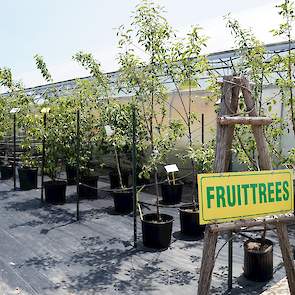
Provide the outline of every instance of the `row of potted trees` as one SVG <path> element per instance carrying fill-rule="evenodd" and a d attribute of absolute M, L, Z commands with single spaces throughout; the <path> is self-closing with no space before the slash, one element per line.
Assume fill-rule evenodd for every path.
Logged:
<path fill-rule="evenodd" d="M 119 56 L 120 72 L 114 86 L 102 72 L 99 64 L 91 54 L 79 52 L 73 58 L 91 73 L 92 79 L 77 81 L 75 89 L 70 93 L 60 93 L 53 87 L 49 88 L 40 101 L 26 94 L 22 86 L 18 83 L 4 84 L 9 90 L 9 97 L 5 101 L 10 106 L 19 106 L 21 110 L 18 116 L 22 116 L 18 121 L 18 128 L 24 135 L 22 146 L 24 150 L 21 161 L 27 172 L 35 176 L 40 162 L 36 155 L 41 152 L 42 146 L 32 144 L 34 140 L 40 142 L 45 139 L 46 152 L 45 173 L 52 179 L 44 183 L 46 201 L 54 203 L 65 203 L 66 182 L 58 179 L 59 173 L 65 166 L 68 177 L 68 183 L 74 183 L 76 178 L 76 168 L 79 162 L 79 177 L 80 181 L 79 192 L 80 197 L 96 198 L 97 194 L 97 168 L 100 156 L 109 153 L 113 155 L 114 170 L 110 173 L 116 210 L 128 213 L 132 207 L 132 194 L 129 187 L 127 174 L 122 166 L 122 158 L 130 160 L 132 136 L 131 111 L 135 107 L 137 118 L 137 140 L 136 145 L 139 183 L 147 179 L 155 184 L 155 188 L 157 200 L 155 213 L 143 215 L 143 230 L 152 228 L 151 240 L 164 236 L 162 232 L 163 224 L 172 224 L 172 218 L 160 213 L 159 170 L 174 152 L 177 143 L 180 139 L 188 141 L 188 149 L 180 157 L 191 162 L 192 186 L 191 205 L 180 209 L 182 222 L 189 220 L 191 230 L 183 230 L 188 233 L 195 230 L 198 216 L 196 181 L 197 164 L 199 164 L 197 154 L 205 155 L 209 147 L 194 145 L 193 130 L 199 117 L 191 110 L 194 99 L 193 90 L 199 87 L 199 79 L 209 66 L 207 60 L 201 53 L 207 39 L 201 35 L 199 27 L 193 27 L 185 39 L 177 39 L 172 29 L 163 17 L 161 8 L 152 3 L 143 1 L 137 8 L 130 28 L 121 27 L 118 32 L 119 46 L 122 50 Z M 169 77 L 181 103 L 182 109 L 174 109 L 176 115 L 174 119 L 168 117 L 167 108 L 170 90 L 163 82 L 163 77 Z M 175 198 L 174 203 L 178 202 L 182 185 L 172 180 L 162 185 L 163 202 L 167 202 L 167 198 Z M 52 82 L 52 78 L 42 57 L 35 55 L 36 64 L 46 82 Z M 147 55 L 149 59 L 139 59 L 134 50 L 134 46 L 140 47 Z M 78 110 L 80 115 L 79 121 L 80 129 L 77 136 L 77 114 Z M 107 126 L 113 131 L 107 136 Z M 150 244 L 144 235 L 145 245 Z M 77 147 L 79 141 L 79 156 L 77 156 Z M 189 96 L 182 96 L 184 90 Z M 124 99 L 116 100 L 117 95 Z M 35 183 L 31 188 L 36 187 Z"/>

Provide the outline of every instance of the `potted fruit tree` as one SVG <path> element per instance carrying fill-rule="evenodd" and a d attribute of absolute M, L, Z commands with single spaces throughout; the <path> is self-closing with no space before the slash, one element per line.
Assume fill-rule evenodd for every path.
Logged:
<path fill-rule="evenodd" d="M 80 81 L 78 86 L 75 91 L 76 95 L 76 107 L 80 109 L 81 116 L 80 129 L 80 145 L 81 149 L 80 153 L 81 157 L 80 158 L 81 176 L 80 180 L 81 184 L 79 189 L 80 197 L 97 198 L 97 186 L 98 176 L 93 166 L 93 155 L 98 154 L 97 150 L 102 146 L 102 136 L 100 120 L 101 109 L 105 103 L 109 101 L 110 97 L 110 84 L 108 78 L 102 73 L 100 65 L 91 54 L 79 52 L 72 57 L 77 62 L 90 72 L 93 77 L 92 81 Z"/>
<path fill-rule="evenodd" d="M 137 105 L 138 113 L 141 113 L 146 135 L 141 146 L 145 146 L 146 157 L 141 174 L 144 176 L 152 175 L 151 179 L 155 182 L 156 200 L 156 212 L 148 214 L 142 215 L 142 226 L 143 242 L 145 246 L 155 248 L 168 248 L 171 242 L 171 235 L 172 231 L 173 217 L 166 214 L 160 213 L 159 207 L 158 167 L 164 163 L 167 155 L 173 148 L 177 139 L 182 135 L 182 127 L 178 120 L 167 120 L 167 106 L 168 100 L 167 89 L 163 84 L 161 78 L 164 73 L 163 64 L 160 58 L 161 54 L 166 42 L 169 38 L 171 31 L 170 27 L 165 19 L 161 15 L 162 9 L 151 2 L 143 1 L 142 4 L 138 5 L 132 22 L 131 28 L 126 29 L 122 27 L 118 34 L 120 37 L 119 45 L 123 50 L 119 57 L 120 67 L 120 79 L 124 90 L 134 98 L 134 101 Z M 148 62 L 139 58 L 135 53 L 134 48 L 141 48 L 149 58 Z"/>
<path fill-rule="evenodd" d="M 45 181 L 43 184 L 45 192 L 45 201 L 54 204 L 64 204 L 66 201 L 66 181 L 60 180 L 58 178 L 61 171 L 61 160 L 63 157 L 63 142 L 60 140 L 63 133 L 63 129 L 58 128 L 60 120 L 63 116 L 60 100 L 57 92 L 54 87 L 50 87 L 43 98 L 43 105 L 39 105 L 39 110 L 43 116 L 43 122 L 41 131 L 42 133 L 42 137 L 46 138 L 46 149 L 44 167 L 44 173 L 52 180 Z M 37 68 L 41 73 L 46 82 L 52 82 L 53 80 L 45 62 L 44 63 L 43 57 L 39 55 L 34 55 Z"/>
<path fill-rule="evenodd" d="M 16 125 L 16 135 L 23 134 L 22 138 L 20 154 L 20 162 L 22 167 L 18 168 L 21 189 L 28 189 L 37 188 L 37 179 L 36 158 L 33 151 L 34 149 L 33 136 L 37 141 L 40 137 L 39 127 L 39 117 L 34 113 L 34 98 L 27 95 L 21 83 L 15 82 L 12 79 L 12 75 L 9 69 L 3 69 L 1 71 L 1 85 L 5 86 L 8 90 L 8 94 L 2 102 L 3 104 L 2 112 L 3 116 L 1 119 L 5 120 L 1 126 L 2 128 L 1 137 L 10 130 L 9 134 L 11 138 L 14 122 Z M 13 166 L 2 166 L 2 177 L 7 178 L 11 177 L 13 174 Z"/>
<path fill-rule="evenodd" d="M 122 167 L 121 159 L 122 155 L 126 155 L 131 154 L 132 132 L 132 126 L 130 123 L 132 119 L 132 102 L 124 103 L 120 103 L 114 100 L 110 100 L 104 104 L 100 117 L 102 121 L 100 125 L 105 126 L 105 140 L 108 145 L 110 153 L 114 154 L 115 164 L 116 169 L 111 171 L 110 174 L 111 186 L 114 203 L 115 211 L 121 213 L 130 213 L 133 208 L 133 198 L 132 189 L 128 187 L 128 178 L 129 174 L 127 170 Z"/>
<path fill-rule="evenodd" d="M 166 165 L 165 168 L 167 175 L 167 182 L 163 182 L 161 185 L 162 199 L 163 204 L 171 205 L 180 203 L 182 198 L 183 182 L 179 181 L 176 180 L 175 176 L 175 172 L 179 171 L 177 165 L 175 164 L 171 164 L 173 165 Z"/>
<path fill-rule="evenodd" d="M 164 65 L 165 75 L 170 78 L 173 84 L 175 92 L 180 102 L 180 107 L 173 110 L 181 119 L 185 128 L 187 146 L 186 154 L 180 157 L 190 160 L 192 178 L 191 205 L 180 208 L 180 214 L 181 232 L 185 234 L 194 235 L 199 235 L 204 229 L 197 224 L 198 218 L 197 189 L 197 181 L 196 173 L 200 164 L 204 164 L 205 159 L 212 150 L 206 150 L 206 146 L 200 146 L 195 149 L 195 145 L 193 135 L 198 123 L 198 114 L 194 111 L 196 107 L 195 103 L 197 99 L 202 99 L 196 96 L 197 91 L 202 87 L 207 86 L 210 91 L 216 88 L 216 80 L 209 70 L 210 68 L 206 56 L 202 54 L 202 50 L 206 45 L 207 38 L 201 34 L 199 27 L 194 26 L 185 38 L 179 39 L 175 38 L 176 34 L 170 34 L 171 37 L 161 56 L 161 59 Z M 208 85 L 201 85 L 200 78 L 204 74 L 209 75 Z M 202 162 L 197 162 L 201 159 L 195 156 L 199 156 L 198 151 L 203 155 Z M 176 185 L 170 193 L 171 195 L 175 194 L 175 190 L 179 189 Z M 205 172 L 202 168 L 199 172 Z M 208 99 L 205 95 L 204 99 Z"/>
<path fill-rule="evenodd" d="M 244 273 L 245 277 L 251 280 L 261 282 L 269 281 L 273 276 L 273 242 L 265 237 L 266 235 L 266 226 L 260 238 L 255 238 L 249 237 L 244 243 Z"/>
<path fill-rule="evenodd" d="M 0 86 L 4 87 L 7 91 L 6 95 L 1 98 L 1 117 L 0 136 L 3 141 L 3 146 L 1 162 L 0 169 L 1 175 L 1 179 L 3 180 L 11 178 L 13 175 L 13 167 L 10 162 L 8 156 L 10 149 L 11 145 L 10 145 L 13 134 L 13 117 L 10 113 L 11 109 L 15 106 L 16 94 L 18 90 L 21 85 L 13 80 L 11 70 L 8 68 L 0 68 Z"/>
<path fill-rule="evenodd" d="M 38 175 L 39 157 L 41 150 L 42 132 L 41 134 L 42 126 L 42 116 L 40 112 L 39 113 L 34 110 L 28 110 L 27 114 L 23 116 L 21 121 L 19 125 L 22 132 L 23 138 L 21 142 L 21 149 L 22 149 L 20 157 L 20 166 L 18 170 L 20 189 L 25 190 L 36 189 L 38 186 Z M 34 107 L 32 104 L 32 108 Z"/>
<path fill-rule="evenodd" d="M 190 148 L 187 157 L 195 163 L 195 173 L 206 173 L 213 172 L 214 160 L 215 154 L 214 143 L 215 142 L 211 141 L 203 145 L 196 145 Z M 199 224 L 199 209 L 197 204 L 193 203 L 193 205 L 183 206 L 179 209 L 180 217 L 181 232 L 184 234 L 194 236 L 199 236 L 204 232 L 205 226 Z M 196 181 L 196 185 L 195 189 L 197 193 L 198 190 L 198 184 Z"/>
<path fill-rule="evenodd" d="M 59 177 L 61 170 L 61 159 L 63 158 L 63 154 L 64 150 L 63 143 L 60 139 L 61 133 L 61 129 L 57 128 L 59 119 L 61 114 L 60 109 L 58 104 L 50 100 L 50 108 L 45 107 L 40 111 L 46 115 L 46 127 L 43 128 L 44 135 L 46 139 L 46 149 L 45 162 L 44 169 L 45 175 L 49 176 L 50 180 L 44 182 L 45 196 L 45 201 L 49 203 L 58 204 L 64 204 L 66 201 L 66 188 L 67 182 L 59 179 Z"/>

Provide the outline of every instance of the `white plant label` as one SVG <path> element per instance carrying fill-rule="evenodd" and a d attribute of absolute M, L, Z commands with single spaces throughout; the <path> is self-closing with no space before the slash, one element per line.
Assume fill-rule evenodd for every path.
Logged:
<path fill-rule="evenodd" d="M 165 169 L 167 173 L 175 172 L 179 171 L 179 170 L 176 164 L 170 164 L 172 165 L 168 165 L 164 166 Z"/>
<path fill-rule="evenodd" d="M 20 110 L 20 108 L 12 108 L 10 111 L 10 113 L 18 113 Z"/>
<path fill-rule="evenodd" d="M 114 130 L 112 129 L 110 125 L 106 125 L 105 128 L 106 135 L 109 137 L 113 135 L 114 134 Z"/>
<path fill-rule="evenodd" d="M 41 113 L 49 113 L 50 109 L 49 107 L 45 107 L 41 109 Z"/>

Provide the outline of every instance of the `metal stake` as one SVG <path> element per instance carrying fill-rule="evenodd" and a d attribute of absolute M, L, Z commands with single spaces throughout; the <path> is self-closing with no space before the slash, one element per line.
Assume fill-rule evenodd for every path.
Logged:
<path fill-rule="evenodd" d="M 233 246 L 232 235 L 232 231 L 229 231 L 228 236 L 229 241 L 228 248 L 228 291 L 232 290 L 232 284 L 233 266 Z"/>
<path fill-rule="evenodd" d="M 204 113 L 202 113 L 201 118 L 201 140 L 203 146 L 204 143 Z"/>
<path fill-rule="evenodd" d="M 76 119 L 76 159 L 77 163 L 76 178 L 76 191 L 77 193 L 76 216 L 78 222 L 80 218 L 79 205 L 80 200 L 79 195 L 80 172 L 80 132 L 80 110 L 77 110 Z"/>
<path fill-rule="evenodd" d="M 46 143 L 46 139 L 45 135 L 46 129 L 46 119 L 47 121 L 46 113 L 44 113 L 43 116 L 43 124 L 44 132 L 42 140 L 42 155 L 41 172 L 41 201 L 43 204 L 44 200 L 44 173 L 45 163 Z"/>
<path fill-rule="evenodd" d="M 134 233 L 134 248 L 137 248 L 137 192 L 136 181 L 137 171 L 136 146 L 136 109 L 135 104 L 133 104 L 132 111 L 132 162 L 133 190 L 133 213 Z"/>
<path fill-rule="evenodd" d="M 13 118 L 14 116 L 13 131 L 13 174 L 14 188 L 14 192 L 16 189 L 16 114 L 15 112 Z"/>
<path fill-rule="evenodd" d="M 233 241 L 232 239 L 233 235 L 232 231 L 229 231 L 228 234 L 228 271 L 228 291 L 230 291 L 232 290 L 232 286 L 233 268 Z M 229 172 L 232 172 L 232 152 L 230 156 L 230 161 L 228 169 Z"/>

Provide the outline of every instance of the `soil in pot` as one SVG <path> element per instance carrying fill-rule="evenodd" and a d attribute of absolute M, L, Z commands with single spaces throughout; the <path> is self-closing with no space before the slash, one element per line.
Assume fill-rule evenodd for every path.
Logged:
<path fill-rule="evenodd" d="M 22 168 L 18 168 L 19 181 L 21 190 L 26 190 L 37 189 L 38 185 L 38 168 L 34 168 L 24 167 Z"/>
<path fill-rule="evenodd" d="M 247 240 L 244 244 L 244 274 L 246 278 L 253 281 L 262 282 L 269 281 L 273 276 L 273 244 L 271 240 L 265 239 L 253 239 Z"/>
<path fill-rule="evenodd" d="M 13 176 L 13 168 L 14 167 L 10 166 L 2 165 L 4 166 L 0 166 L 1 178 L 2 180 L 6 180 L 12 178 Z"/>
<path fill-rule="evenodd" d="M 66 188 L 67 182 L 65 181 L 46 181 L 45 183 L 44 181 L 45 196 L 45 200 L 47 203 L 56 204 L 64 204 L 66 201 Z"/>
<path fill-rule="evenodd" d="M 80 181 L 81 185 L 79 185 L 79 198 L 82 199 L 97 199 L 98 195 L 97 186 L 97 182 L 100 176 L 94 175 L 91 176 L 81 176 L 81 177 Z"/>
<path fill-rule="evenodd" d="M 66 165 L 66 171 L 67 181 L 68 185 L 74 185 L 76 184 L 76 180 L 77 172 L 76 167 L 70 166 L 71 165 Z"/>
<path fill-rule="evenodd" d="M 180 218 L 181 232 L 181 233 L 186 235 L 193 236 L 200 236 L 204 233 L 205 227 L 205 225 L 200 225 L 199 222 L 199 211 L 198 209 L 194 209 L 193 206 L 184 206 L 179 209 Z"/>
<path fill-rule="evenodd" d="M 113 189 L 120 189 L 121 187 L 120 182 L 119 175 L 117 171 L 113 170 L 114 171 L 109 172 L 110 184 L 110 188 Z M 126 187 L 130 186 L 129 185 L 129 172 L 127 171 L 122 171 L 121 173 L 123 186 Z"/>
<path fill-rule="evenodd" d="M 132 190 L 116 190 L 111 194 L 113 195 L 115 211 L 119 213 L 126 214 L 127 214 L 133 211 L 133 194 Z"/>
<path fill-rule="evenodd" d="M 142 224 L 142 228 L 143 242 L 144 246 L 157 249 L 166 249 L 170 246 L 171 242 L 171 238 L 173 222 L 173 217 L 169 215 L 165 214 L 160 214 L 160 221 L 157 220 L 157 213 L 150 213 L 152 214 L 147 214 L 143 216 Z"/>
<path fill-rule="evenodd" d="M 183 186 L 183 183 L 180 182 L 175 184 L 169 184 L 168 182 L 166 183 L 162 183 L 161 186 L 162 198 L 162 202 L 165 204 L 177 204 L 181 202 Z"/>

